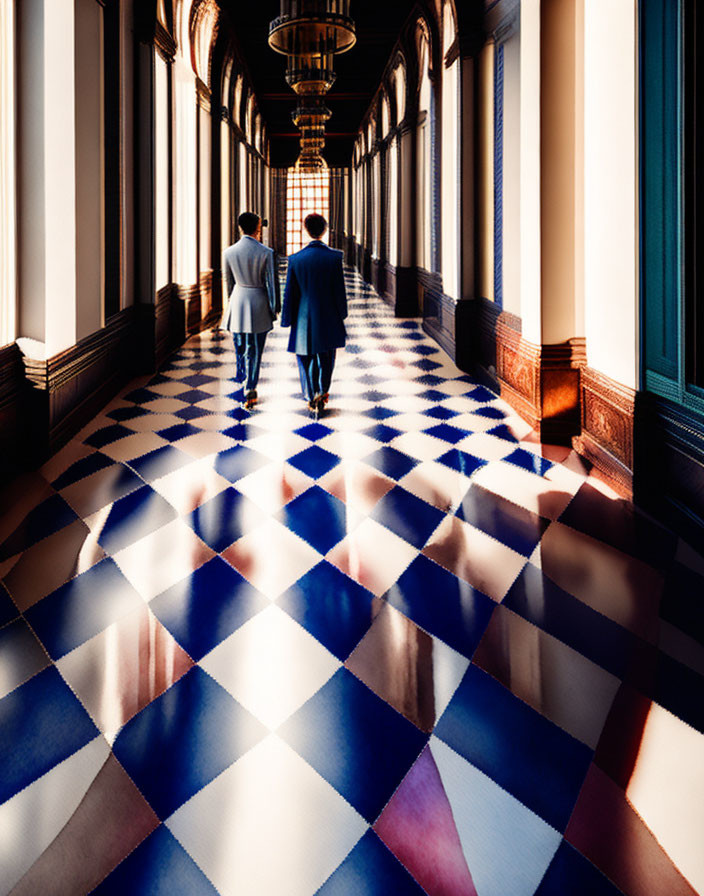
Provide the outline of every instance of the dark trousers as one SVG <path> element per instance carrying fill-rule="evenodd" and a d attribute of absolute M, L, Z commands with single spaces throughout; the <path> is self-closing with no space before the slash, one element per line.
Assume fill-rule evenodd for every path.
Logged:
<path fill-rule="evenodd" d="M 329 392 L 335 363 L 336 349 L 325 352 L 309 355 L 297 355 L 302 392 L 309 403 L 315 396 Z"/>
<path fill-rule="evenodd" d="M 267 331 L 259 333 L 233 333 L 237 367 L 236 377 L 239 382 L 245 381 L 245 392 L 255 390 L 258 382 L 261 360 L 267 335 Z"/>

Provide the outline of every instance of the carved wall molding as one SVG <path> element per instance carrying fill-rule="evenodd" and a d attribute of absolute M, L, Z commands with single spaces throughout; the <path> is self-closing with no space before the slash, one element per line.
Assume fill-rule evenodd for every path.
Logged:
<path fill-rule="evenodd" d="M 581 434 L 574 439 L 574 449 L 592 463 L 599 475 L 620 493 L 630 498 L 633 494 L 634 448 L 634 425 L 636 398 L 636 391 L 616 382 L 600 372 L 584 365 L 581 374 L 580 390 L 581 394 Z"/>

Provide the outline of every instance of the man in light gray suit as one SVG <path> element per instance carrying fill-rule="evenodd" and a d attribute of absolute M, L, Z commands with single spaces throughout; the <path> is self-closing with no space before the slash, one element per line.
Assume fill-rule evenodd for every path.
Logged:
<path fill-rule="evenodd" d="M 261 245 L 262 219 L 252 212 L 243 212 L 237 220 L 243 237 L 223 252 L 223 266 L 229 299 L 222 319 L 221 328 L 233 331 L 237 363 L 237 381 L 244 381 L 244 397 L 243 406 L 249 411 L 256 403 L 258 398 L 256 389 L 258 380 L 261 360 L 267 334 L 271 329 L 281 307 L 279 283 L 274 250 Z"/>

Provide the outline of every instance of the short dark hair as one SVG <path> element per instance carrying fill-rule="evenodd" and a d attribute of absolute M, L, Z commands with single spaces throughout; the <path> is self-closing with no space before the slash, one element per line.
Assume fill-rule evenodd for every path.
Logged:
<path fill-rule="evenodd" d="M 258 227 L 261 218 L 256 214 L 251 212 L 243 212 L 238 219 L 238 224 L 240 228 L 245 235 L 251 235 L 255 233 Z"/>
<path fill-rule="evenodd" d="M 319 239 L 325 232 L 327 228 L 327 221 L 322 215 L 315 213 L 307 215 L 304 221 L 304 227 L 313 239 Z"/>

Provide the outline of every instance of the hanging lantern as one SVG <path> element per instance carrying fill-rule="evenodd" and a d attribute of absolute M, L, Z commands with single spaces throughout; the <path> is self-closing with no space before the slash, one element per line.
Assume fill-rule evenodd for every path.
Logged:
<path fill-rule="evenodd" d="M 325 123 L 331 118 L 332 112 L 325 105 L 321 97 L 307 97 L 299 102 L 296 108 L 292 113 L 293 124 L 302 129 L 306 127 L 323 127 Z"/>
<path fill-rule="evenodd" d="M 349 14 L 350 0 L 280 0 L 280 15 L 270 23 L 269 34 L 269 44 L 275 51 L 288 56 L 321 56 L 346 52 L 356 43 L 355 25 Z"/>
<path fill-rule="evenodd" d="M 290 55 L 287 60 L 286 81 L 297 95 L 321 95 L 328 92 L 332 86 L 336 78 L 333 66 L 333 54 L 315 54 L 313 55 Z"/>

